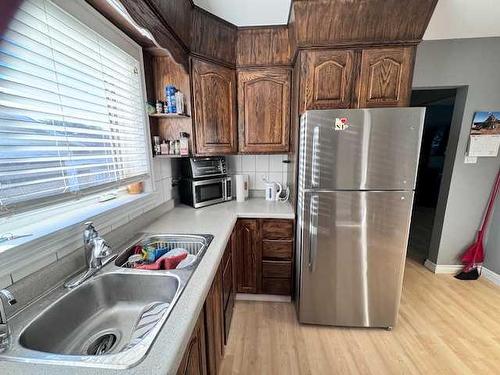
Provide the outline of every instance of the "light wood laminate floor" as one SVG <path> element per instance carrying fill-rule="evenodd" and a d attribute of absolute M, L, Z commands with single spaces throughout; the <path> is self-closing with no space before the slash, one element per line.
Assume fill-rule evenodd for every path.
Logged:
<path fill-rule="evenodd" d="M 416 262 L 408 260 L 406 266 L 402 299 L 398 324 L 391 332 L 378 329 L 352 329 L 301 325 L 297 322 L 294 307 L 291 303 L 237 301 L 229 340 L 220 374 L 257 374 L 261 375 L 294 374 L 500 374 L 500 288 L 484 280 L 473 282 L 461 282 L 448 275 L 435 275 Z"/>

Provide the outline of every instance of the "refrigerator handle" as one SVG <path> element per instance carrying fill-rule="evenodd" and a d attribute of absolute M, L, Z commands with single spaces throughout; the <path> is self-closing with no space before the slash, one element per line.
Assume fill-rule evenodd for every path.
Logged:
<path fill-rule="evenodd" d="M 318 167 L 318 156 L 319 152 L 318 148 L 319 144 L 319 135 L 320 129 L 317 125 L 313 130 L 312 147 L 312 156 L 311 183 L 311 187 L 314 188 L 319 186 L 319 181 L 320 177 L 319 173 L 320 169 Z"/>
<path fill-rule="evenodd" d="M 311 196 L 311 201 L 309 219 L 309 250 L 308 267 L 311 272 L 314 272 L 315 266 L 316 257 L 317 249 L 317 241 L 318 219 L 318 196 Z"/>

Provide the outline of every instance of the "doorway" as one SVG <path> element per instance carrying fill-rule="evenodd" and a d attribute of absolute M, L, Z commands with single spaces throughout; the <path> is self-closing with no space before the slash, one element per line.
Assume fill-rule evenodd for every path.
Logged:
<path fill-rule="evenodd" d="M 412 217 L 409 236 L 408 256 L 423 263 L 429 257 L 429 250 L 443 172 L 445 157 L 452 120 L 457 90 L 453 89 L 436 89 L 414 90 L 411 97 L 411 107 L 425 107 L 426 111 L 420 155 Z"/>

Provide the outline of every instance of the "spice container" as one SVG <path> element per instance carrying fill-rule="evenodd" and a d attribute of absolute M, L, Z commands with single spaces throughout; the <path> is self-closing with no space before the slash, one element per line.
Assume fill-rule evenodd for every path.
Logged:
<path fill-rule="evenodd" d="M 169 153 L 169 144 L 165 141 L 167 140 L 163 140 L 163 142 L 160 147 L 161 154 L 164 155 L 168 155 Z"/>
<path fill-rule="evenodd" d="M 161 101 L 157 100 L 156 103 L 156 113 L 159 114 L 163 113 L 163 103 Z"/>
<path fill-rule="evenodd" d="M 179 154 L 183 156 L 188 156 L 189 154 L 189 134 L 184 132 L 181 132 L 180 134 L 180 138 L 179 140 L 180 144 L 179 148 L 180 148 Z"/>

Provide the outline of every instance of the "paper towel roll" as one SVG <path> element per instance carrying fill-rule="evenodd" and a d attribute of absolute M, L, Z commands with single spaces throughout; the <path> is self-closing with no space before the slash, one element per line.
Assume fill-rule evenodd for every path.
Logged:
<path fill-rule="evenodd" d="M 243 202 L 248 196 L 248 184 L 249 176 L 247 175 L 235 175 L 236 191 L 236 201 L 239 202 Z"/>

